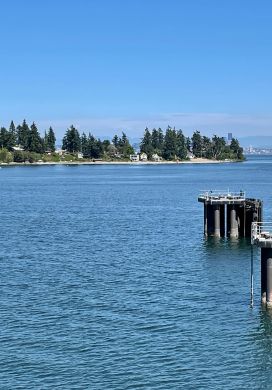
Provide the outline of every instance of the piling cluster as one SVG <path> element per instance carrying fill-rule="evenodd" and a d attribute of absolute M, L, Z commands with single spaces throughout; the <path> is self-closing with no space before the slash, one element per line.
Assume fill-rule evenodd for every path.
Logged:
<path fill-rule="evenodd" d="M 232 193 L 228 191 L 225 192 L 221 191 L 205 191 L 198 196 L 198 201 L 204 203 L 204 232 L 205 236 L 224 237 L 230 237 L 234 238 L 243 237 L 251 237 L 251 226 L 252 222 L 258 222 L 262 221 L 262 201 L 258 199 L 246 198 L 244 190 L 237 193 Z"/>

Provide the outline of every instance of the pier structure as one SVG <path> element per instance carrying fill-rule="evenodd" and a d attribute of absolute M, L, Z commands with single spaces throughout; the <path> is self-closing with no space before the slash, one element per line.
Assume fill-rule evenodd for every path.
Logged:
<path fill-rule="evenodd" d="M 215 191 L 203 191 L 198 197 L 198 201 L 204 204 L 204 232 L 205 236 L 224 237 L 238 238 L 239 237 L 251 237 L 251 226 L 252 222 L 262 222 L 262 201 L 258 199 L 248 198 L 247 199 L 244 191 L 234 192 L 213 190 Z"/>
<path fill-rule="evenodd" d="M 254 245 L 260 248 L 261 254 L 261 300 L 268 308 L 272 308 L 272 222 L 253 222 L 252 225 L 251 235 L 252 253 L 252 269 L 251 273 L 252 277 L 252 295 L 253 293 L 253 247 Z"/>

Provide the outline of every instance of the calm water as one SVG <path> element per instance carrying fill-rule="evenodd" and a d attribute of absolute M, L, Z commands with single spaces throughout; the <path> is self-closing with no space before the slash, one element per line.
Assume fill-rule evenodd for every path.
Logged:
<path fill-rule="evenodd" d="M 272 219 L 272 157 L 252 159 L 242 164 L 211 165 L 28 167 L 0 168 L 1 233 L 0 258 L 1 285 L 0 290 L 0 389 L 234 389 L 272 389 L 272 316 L 261 310 L 259 303 L 259 260 L 255 258 L 255 307 L 249 309 L 250 277 L 250 248 L 246 242 L 203 240 L 203 208 L 197 201 L 198 190 L 218 188 L 237 190 L 244 189 L 249 196 L 262 198 L 265 203 L 265 219 Z"/>

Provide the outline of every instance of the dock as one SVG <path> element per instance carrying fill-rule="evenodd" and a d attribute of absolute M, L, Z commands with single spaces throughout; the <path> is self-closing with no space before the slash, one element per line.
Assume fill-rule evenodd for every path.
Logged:
<path fill-rule="evenodd" d="M 262 218 L 263 202 L 259 199 L 247 198 L 244 191 L 235 192 L 214 190 L 210 190 L 201 192 L 198 197 L 198 201 L 204 204 L 204 232 L 205 236 L 224 237 L 238 238 L 241 237 L 251 237 L 251 226 L 253 222 L 262 222 Z"/>

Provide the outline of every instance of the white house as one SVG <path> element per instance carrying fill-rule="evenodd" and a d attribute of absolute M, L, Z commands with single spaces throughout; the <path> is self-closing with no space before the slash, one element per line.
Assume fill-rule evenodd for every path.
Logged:
<path fill-rule="evenodd" d="M 152 155 L 152 160 L 156 162 L 158 162 L 162 161 L 162 157 L 161 157 L 156 153 Z"/>
<path fill-rule="evenodd" d="M 132 154 L 134 155 L 130 155 L 130 160 L 134 162 L 138 162 L 139 160 L 139 154 Z"/>
<path fill-rule="evenodd" d="M 24 151 L 24 149 L 19 146 L 14 146 L 11 148 L 15 151 Z"/>
<path fill-rule="evenodd" d="M 148 160 L 147 155 L 147 154 L 143 152 L 143 153 L 140 154 L 140 160 L 144 162 Z"/>

